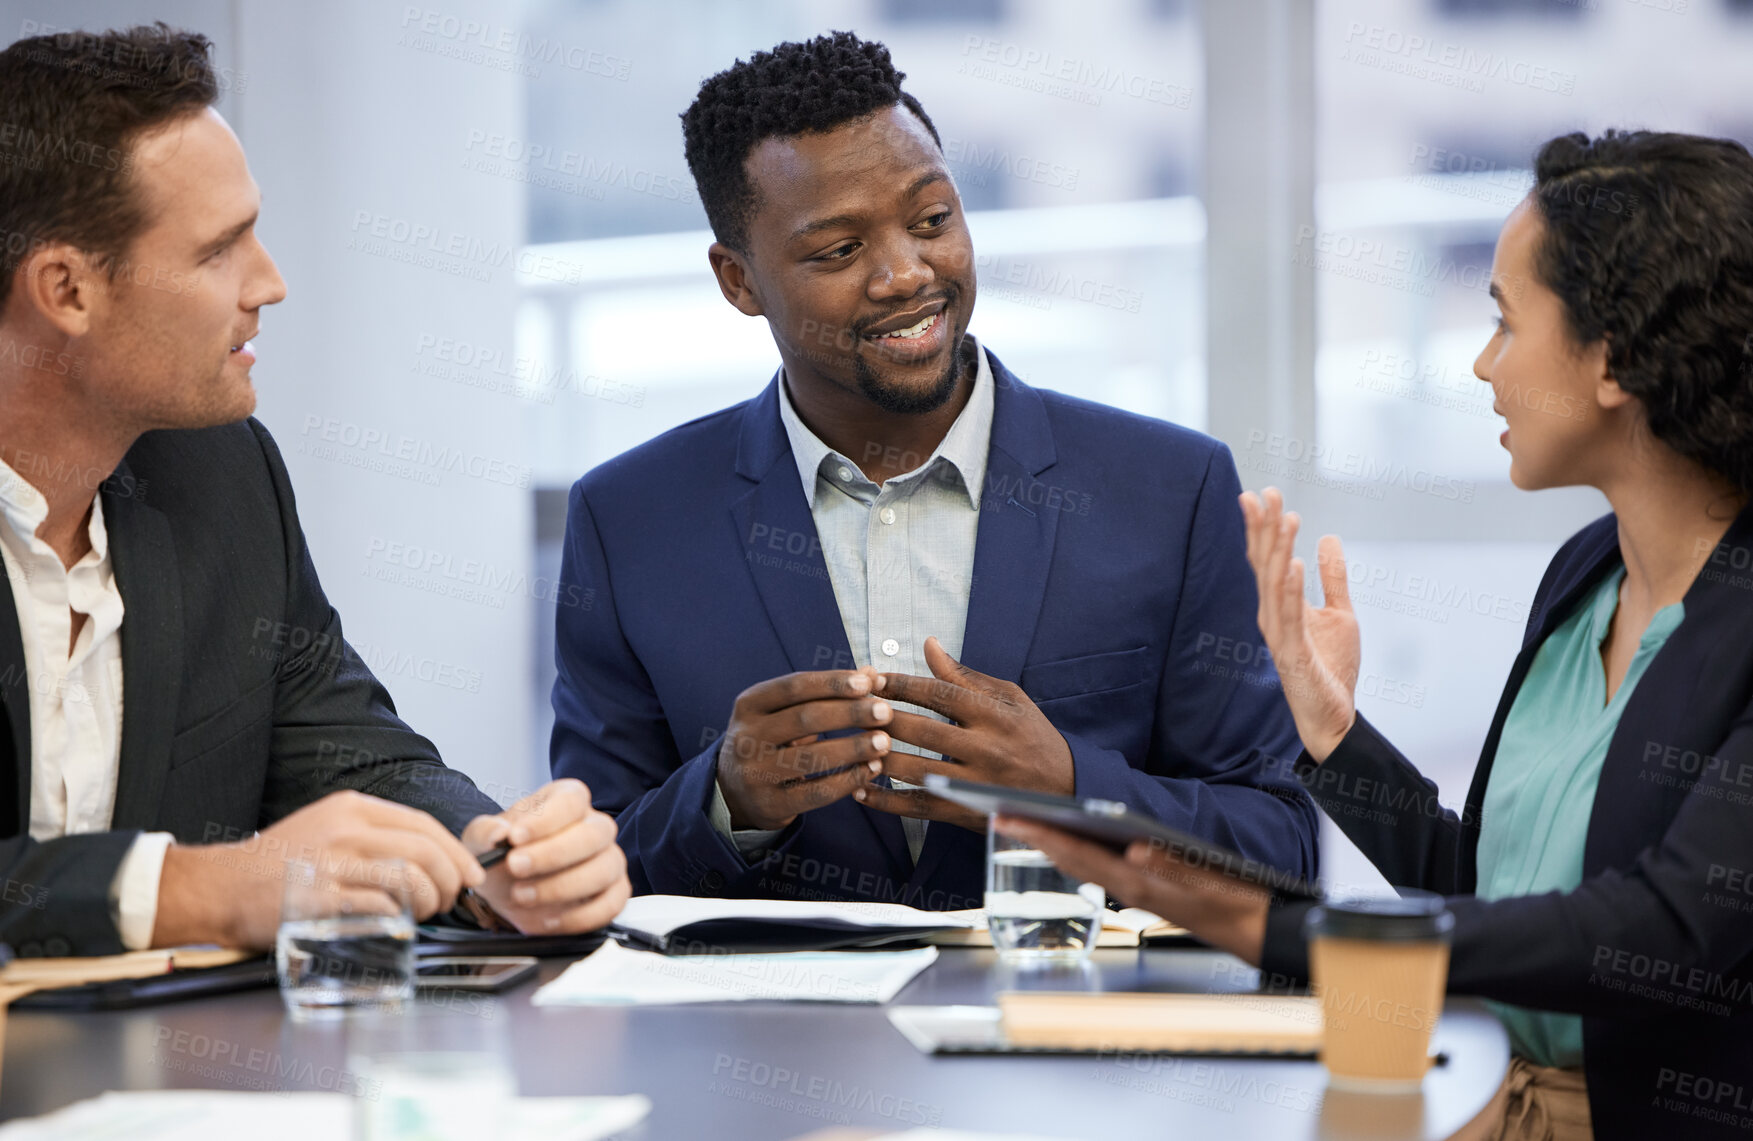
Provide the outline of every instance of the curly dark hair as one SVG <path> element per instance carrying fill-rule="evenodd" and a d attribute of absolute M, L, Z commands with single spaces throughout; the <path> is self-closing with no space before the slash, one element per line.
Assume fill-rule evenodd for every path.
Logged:
<path fill-rule="evenodd" d="M 682 118 L 686 160 L 694 177 L 712 230 L 721 243 L 746 254 L 748 223 L 757 205 L 745 167 L 747 155 L 764 139 L 827 131 L 898 103 L 919 117 L 941 148 L 936 129 L 918 101 L 900 89 L 904 74 L 895 68 L 883 43 L 863 41 L 851 32 L 839 31 L 804 42 L 784 42 L 706 79 Z"/>
<path fill-rule="evenodd" d="M 1561 298 L 1572 338 L 1581 346 L 1607 340 L 1609 368 L 1622 388 L 1643 403 L 1651 433 L 1678 453 L 1729 479 L 1743 493 L 1753 492 L 1753 155 L 1736 141 L 1672 133 L 1610 130 L 1594 140 L 1579 132 L 1551 139 L 1538 150 L 1532 194 L 1545 224 L 1536 254 L 1536 275 Z"/>
<path fill-rule="evenodd" d="M 206 36 L 172 29 L 161 22 L 120 31 L 59 33 L 18 40 L 0 52 L 0 106 L 6 107 L 6 123 L 0 126 L 0 310 L 4 306 L 20 263 L 43 244 L 61 240 L 106 259 L 113 275 L 118 258 L 146 222 L 145 209 L 132 189 L 132 144 L 143 133 L 183 115 L 197 113 L 217 100 L 218 86 Z"/>

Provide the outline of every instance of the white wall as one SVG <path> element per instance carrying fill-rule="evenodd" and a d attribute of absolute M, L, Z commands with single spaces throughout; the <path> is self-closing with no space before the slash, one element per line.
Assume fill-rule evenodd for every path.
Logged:
<path fill-rule="evenodd" d="M 260 416 L 281 443 L 299 498 L 300 513 L 318 570 L 351 640 L 385 680 L 406 720 L 436 741 L 446 758 L 503 800 L 547 779 L 529 725 L 533 622 L 552 620 L 552 593 L 534 580 L 531 491 L 517 486 L 533 412 L 522 401 L 418 370 L 438 365 L 438 338 L 511 350 L 516 293 L 512 264 L 494 260 L 524 240 L 524 194 L 516 181 L 460 170 L 469 130 L 520 132 L 524 82 L 504 68 L 469 62 L 430 49 L 467 47 L 441 34 L 405 43 L 404 4 L 309 0 L 292 3 L 208 0 L 6 0 L 0 37 L 9 42 L 35 23 L 94 29 L 157 20 L 201 31 L 217 42 L 217 61 L 231 71 L 220 107 L 238 131 L 265 199 L 258 231 L 288 282 L 288 299 L 263 314 L 255 375 Z M 447 0 L 442 13 L 495 28 L 516 24 L 518 4 Z M 385 233 L 422 226 L 436 236 L 420 242 L 380 239 L 384 250 L 431 257 L 438 269 L 355 248 L 380 220 Z M 472 579 L 486 579 L 475 600 L 444 596 Z M 417 548 L 423 573 L 391 561 Z M 431 255 L 433 246 L 465 250 L 461 256 Z"/>

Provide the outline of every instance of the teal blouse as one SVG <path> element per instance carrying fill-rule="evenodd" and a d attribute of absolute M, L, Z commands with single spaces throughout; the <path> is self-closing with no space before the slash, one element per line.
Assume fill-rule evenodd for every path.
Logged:
<path fill-rule="evenodd" d="M 1659 609 L 1642 636 L 1622 684 L 1608 702 L 1601 646 L 1614 616 L 1625 571 L 1623 565 L 1607 577 L 1540 646 L 1507 716 L 1485 793 L 1477 854 L 1478 898 L 1491 899 L 1572 890 L 1581 884 L 1585 842 L 1600 772 L 1620 715 L 1643 672 L 1684 617 L 1682 602 Z M 1494 1002 L 1488 1004 L 1506 1026 L 1514 1052 L 1539 1065 L 1573 1067 L 1582 1065 L 1582 1021 L 1577 1015 L 1545 1012 Z"/>

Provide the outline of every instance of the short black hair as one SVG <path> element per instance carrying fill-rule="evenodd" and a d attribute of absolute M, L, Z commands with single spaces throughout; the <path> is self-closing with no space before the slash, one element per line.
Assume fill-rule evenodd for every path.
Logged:
<path fill-rule="evenodd" d="M 1536 254 L 1536 274 L 1564 305 L 1570 335 L 1581 346 L 1607 340 L 1609 370 L 1623 389 L 1641 400 L 1652 434 L 1682 455 L 1727 478 L 1743 493 L 1753 493 L 1753 156 L 1737 141 L 1673 133 L 1610 130 L 1595 140 L 1577 132 L 1549 140 L 1538 151 L 1532 195 L 1545 225 Z"/>
<path fill-rule="evenodd" d="M 46 243 L 62 241 L 103 258 L 113 276 L 119 257 L 148 220 L 132 180 L 132 145 L 141 135 L 179 117 L 198 113 L 216 101 L 218 89 L 207 37 L 158 24 L 100 33 L 73 31 L 21 39 L 0 52 L 0 106 L 6 107 L 6 122 L 0 125 L 0 309 L 4 304 L 21 261 Z"/>
<path fill-rule="evenodd" d="M 751 151 L 764 139 L 827 131 L 898 103 L 917 116 L 942 148 L 934 124 L 916 99 L 900 89 L 904 74 L 893 67 L 888 50 L 881 42 L 863 41 L 851 32 L 839 31 L 804 42 L 783 42 L 704 80 L 692 105 L 681 115 L 686 158 L 712 229 L 719 242 L 746 254 L 747 228 L 757 203 L 744 164 Z"/>

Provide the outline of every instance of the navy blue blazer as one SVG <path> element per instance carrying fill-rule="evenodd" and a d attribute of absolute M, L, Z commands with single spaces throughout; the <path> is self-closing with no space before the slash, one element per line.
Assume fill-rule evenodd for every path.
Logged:
<path fill-rule="evenodd" d="M 1461 813 L 1441 808 L 1435 787 L 1363 718 L 1319 767 L 1304 753 L 1297 765 L 1318 801 L 1392 883 L 1445 893 L 1456 917 L 1449 990 L 1583 1017 L 1585 1069 L 1595 1133 L 1601 1139 L 1743 1137 L 1753 1117 L 1753 507 L 1739 515 L 1683 598 L 1684 615 L 1627 700 L 1603 764 L 1585 842 L 1584 881 L 1574 890 L 1489 901 L 1476 898 L 1476 856 L 1485 792 L 1506 717 L 1540 644 L 1621 560 L 1615 515 L 1603 516 L 1567 541 L 1548 567 Z M 1300 929 L 1307 906 L 1276 906 L 1269 917 L 1263 967 L 1282 976 L 1305 977 L 1308 957 Z"/>
<path fill-rule="evenodd" d="M 676 428 L 593 469 L 572 488 L 559 594 L 579 604 L 558 607 L 552 774 L 587 781 L 596 805 L 616 815 L 635 891 L 716 896 L 878 900 L 946 910 L 980 905 L 985 839 L 959 826 L 932 825 L 915 867 L 899 819 L 846 799 L 800 816 L 766 857 L 749 862 L 708 821 L 719 741 L 738 693 L 755 683 L 794 671 L 853 667 L 854 661 L 779 411 L 777 375 L 758 397 Z M 1256 595 L 1245 557 L 1236 468 L 1222 443 L 1188 429 L 1022 384 L 992 356 L 996 403 L 962 656 L 969 667 L 1020 684 L 1065 737 L 1073 753 L 1077 795 L 1118 800 L 1270 864 L 1308 876 L 1315 872 L 1318 813 L 1294 776 L 1295 732 L 1255 629 Z"/>

